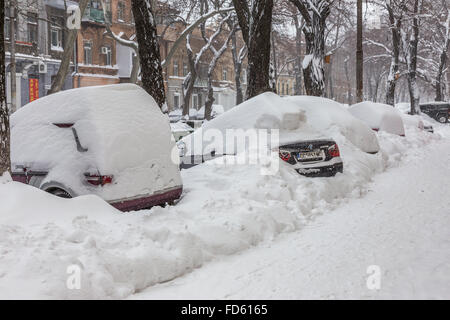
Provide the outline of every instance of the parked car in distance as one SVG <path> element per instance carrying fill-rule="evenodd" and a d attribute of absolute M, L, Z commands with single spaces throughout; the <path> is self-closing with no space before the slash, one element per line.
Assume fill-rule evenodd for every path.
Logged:
<path fill-rule="evenodd" d="M 192 127 L 184 122 L 180 121 L 174 123 L 170 123 L 171 131 L 175 139 L 175 141 L 178 141 L 185 136 L 186 136 L 193 132 L 194 130 Z"/>
<path fill-rule="evenodd" d="M 360 103 L 350 106 L 348 110 L 355 117 L 366 123 L 370 127 L 375 131 L 383 131 L 401 136 L 405 136 L 405 130 L 402 118 L 400 114 L 395 110 L 393 106 L 388 105 L 369 101 L 365 101 Z"/>
<path fill-rule="evenodd" d="M 172 156 L 177 150 L 171 134 L 168 118 L 161 111 L 153 98 L 137 85 L 131 84 L 114 85 L 90 87 L 67 90 L 38 99 L 20 109 L 11 116 L 11 144 L 12 176 L 14 180 L 26 183 L 61 197 L 68 198 L 90 194 L 96 194 L 121 211 L 136 210 L 171 202 L 179 198 L 182 192 L 182 184 L 179 168 L 179 158 Z"/>
<path fill-rule="evenodd" d="M 427 103 L 422 103 L 418 106 L 420 106 L 421 113 L 422 112 L 426 114 L 430 117 L 441 123 L 445 123 L 449 122 L 450 112 L 450 103 L 444 102 L 431 102 Z"/>

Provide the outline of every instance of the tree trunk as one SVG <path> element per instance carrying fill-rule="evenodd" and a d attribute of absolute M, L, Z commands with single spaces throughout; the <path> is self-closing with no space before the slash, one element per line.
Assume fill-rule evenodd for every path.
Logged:
<path fill-rule="evenodd" d="M 323 96 L 325 88 L 324 79 L 324 67 L 323 63 L 324 59 L 324 31 L 325 25 L 316 19 L 314 22 L 314 33 L 309 33 L 305 32 L 306 48 L 306 54 L 303 63 L 303 71 L 306 94 L 312 96 Z"/>
<path fill-rule="evenodd" d="M 235 75 L 236 98 L 236 105 L 240 104 L 242 103 L 244 99 L 243 95 L 241 79 L 242 67 L 242 60 L 244 56 L 244 52 L 245 48 L 242 48 L 238 53 L 237 48 L 237 40 L 236 35 L 234 32 L 231 39 L 232 43 L 232 48 L 231 48 L 233 60 Z M 230 23 L 229 26 L 232 27 L 232 23 Z"/>
<path fill-rule="evenodd" d="M 332 2 L 328 0 L 316 0 L 312 1 L 294 0 L 290 0 L 299 10 L 305 22 L 303 30 L 305 36 L 306 50 L 306 54 L 303 63 L 304 84 L 307 95 L 318 96 L 323 96 L 325 88 L 324 81 L 324 60 L 326 20 L 330 13 L 330 6 Z"/>
<path fill-rule="evenodd" d="M 14 1 L 10 1 L 10 88 L 11 92 L 10 97 L 11 109 L 11 113 L 13 113 L 17 110 L 16 85 L 16 59 L 15 55 L 16 39 L 16 18 L 17 20 L 16 13 L 16 9 L 17 3 Z"/>
<path fill-rule="evenodd" d="M 419 109 L 419 90 L 417 84 L 417 74 L 416 76 L 417 62 L 418 45 L 419 37 L 419 20 L 418 16 L 419 10 L 419 0 L 415 0 L 414 5 L 414 12 L 412 30 L 412 34 L 409 40 L 407 61 L 408 65 L 408 84 L 410 96 L 411 108 L 410 114 L 418 114 L 420 110 Z"/>
<path fill-rule="evenodd" d="M 364 72 L 363 67 L 363 39 L 362 6 L 362 0 L 357 0 L 357 39 L 356 62 L 356 88 L 357 102 L 363 102 L 363 76 Z"/>
<path fill-rule="evenodd" d="M 6 88 L 5 65 L 5 57 L 4 34 L 5 10 L 5 6 L 2 4 L 0 7 L 0 41 L 2 45 L 0 47 L 0 177 L 6 172 L 11 172 L 10 153 L 10 136 L 9 113 L 6 101 Z"/>
<path fill-rule="evenodd" d="M 440 59 L 439 69 L 436 78 L 436 95 L 435 100 L 438 101 L 444 101 L 443 88 L 442 78 L 447 65 L 447 53 L 449 49 L 450 45 L 450 40 L 447 35 L 445 46 L 444 45 L 444 50 L 441 52 Z"/>
<path fill-rule="evenodd" d="M 138 44 L 139 57 L 141 65 L 142 83 L 143 87 L 156 101 L 160 108 L 164 110 L 166 100 L 164 83 L 163 79 L 159 45 L 157 37 L 156 23 L 154 19 L 152 0 L 132 0 L 132 9 L 134 17 L 136 33 Z"/>
<path fill-rule="evenodd" d="M 389 75 L 388 74 L 386 85 L 386 92 L 385 103 L 394 106 L 395 104 L 395 91 L 399 69 L 399 61 L 401 40 L 400 31 L 402 20 L 394 16 L 393 8 L 389 5 L 387 5 L 388 12 L 389 16 L 389 21 L 391 29 L 392 41 L 392 56 Z"/>
<path fill-rule="evenodd" d="M 301 95 L 302 93 L 302 46 L 301 41 L 302 33 L 300 24 L 297 15 L 294 15 L 294 22 L 296 29 L 296 54 L 295 65 L 294 69 L 295 75 L 294 94 L 297 95 Z"/>
<path fill-rule="evenodd" d="M 232 0 L 238 16 L 239 24 L 243 33 L 243 37 L 248 47 L 248 81 L 246 98 L 249 99 L 260 94 L 269 91 L 273 91 L 270 87 L 270 77 L 269 73 L 271 50 L 271 42 L 270 40 L 272 28 L 272 20 L 273 0 L 254 0 L 251 8 L 248 8 L 247 1 L 237 0 Z"/>
<path fill-rule="evenodd" d="M 78 31 L 77 29 L 70 29 L 67 34 L 66 40 L 64 44 L 64 50 L 60 65 L 58 71 L 52 84 L 51 88 L 48 92 L 48 94 L 59 92 L 63 88 L 69 69 L 71 59 L 73 56 L 74 45 L 77 37 Z M 87 0 L 80 0 L 79 5 L 81 16 L 82 18 L 86 8 L 89 1 Z"/>
<path fill-rule="evenodd" d="M 349 58 L 346 58 L 344 62 L 344 68 L 347 84 L 347 101 L 348 105 L 352 105 L 352 94 L 351 89 L 350 78 L 348 68 L 348 62 Z"/>

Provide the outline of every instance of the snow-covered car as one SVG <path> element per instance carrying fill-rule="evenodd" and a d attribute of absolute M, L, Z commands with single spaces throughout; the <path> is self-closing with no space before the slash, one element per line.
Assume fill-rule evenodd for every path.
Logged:
<path fill-rule="evenodd" d="M 382 131 L 401 136 L 405 136 L 405 130 L 402 118 L 400 114 L 391 106 L 384 104 L 366 101 L 351 106 L 348 110 L 352 115 L 368 124 L 374 131 Z"/>
<path fill-rule="evenodd" d="M 175 139 L 175 141 L 178 141 L 185 136 L 186 136 L 192 133 L 194 130 L 191 126 L 184 122 L 181 121 L 177 121 L 179 122 L 170 123 L 171 130 L 173 135 Z"/>
<path fill-rule="evenodd" d="M 229 138 L 228 133 L 234 130 L 248 133 L 249 135 L 256 134 L 258 130 L 276 131 L 280 138 L 270 148 L 277 151 L 282 160 L 292 165 L 298 173 L 309 176 L 331 176 L 343 171 L 343 164 L 337 143 L 325 130 L 321 132 L 312 125 L 316 120 L 308 115 L 299 105 L 272 93 L 265 93 L 248 100 L 206 123 L 192 134 L 182 139 L 178 145 L 182 145 L 183 153 L 182 167 L 187 168 L 210 159 L 226 155 L 237 155 L 243 152 L 248 152 L 251 147 L 247 144 L 236 145 L 236 137 Z M 378 151 L 379 147 L 375 136 L 371 151 Z M 369 131 L 369 136 L 374 135 L 372 131 L 361 123 L 362 127 Z M 215 139 L 211 141 L 210 137 L 215 135 Z"/>
<path fill-rule="evenodd" d="M 420 106 L 420 111 L 426 114 L 430 117 L 441 123 L 446 123 L 449 121 L 450 117 L 450 103 L 446 102 L 438 102 L 434 101 L 436 102 L 421 103 Z"/>
<path fill-rule="evenodd" d="M 135 210 L 172 202 L 180 197 L 182 190 L 182 183 L 180 175 L 178 151 L 173 140 L 167 116 L 162 113 L 153 98 L 137 85 L 129 84 L 120 84 L 67 90 L 38 99 L 26 105 L 11 116 L 11 145 L 12 175 L 14 180 L 26 183 L 61 197 L 70 198 L 82 195 L 93 194 L 98 195 L 115 207 L 123 211 Z"/>
<path fill-rule="evenodd" d="M 313 140 L 309 141 L 300 141 L 297 143 L 284 144 L 279 147 L 279 155 L 282 160 L 292 165 L 295 170 L 300 174 L 311 177 L 322 177 L 335 176 L 338 172 L 343 173 L 343 164 L 338 146 L 334 140 Z"/>

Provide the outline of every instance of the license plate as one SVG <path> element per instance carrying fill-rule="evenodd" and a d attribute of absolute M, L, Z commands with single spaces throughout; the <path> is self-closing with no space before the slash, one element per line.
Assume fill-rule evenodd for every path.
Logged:
<path fill-rule="evenodd" d="M 303 152 L 298 154 L 298 159 L 301 160 L 307 160 L 321 158 L 321 151 L 319 150 L 317 151 L 307 152 Z"/>

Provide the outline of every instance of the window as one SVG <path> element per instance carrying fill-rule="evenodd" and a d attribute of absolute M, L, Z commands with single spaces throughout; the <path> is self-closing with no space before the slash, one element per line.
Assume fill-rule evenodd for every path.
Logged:
<path fill-rule="evenodd" d="M 51 45 L 52 49 L 61 49 L 62 47 L 62 31 L 60 27 L 52 25 L 51 28 Z"/>
<path fill-rule="evenodd" d="M 174 61 L 173 68 L 173 74 L 174 76 L 178 76 L 179 74 L 179 70 L 178 61 Z"/>
<path fill-rule="evenodd" d="M 192 97 L 192 102 L 193 108 L 198 109 L 199 105 L 199 101 L 198 96 L 197 94 L 193 94 Z"/>
<path fill-rule="evenodd" d="M 106 52 L 105 54 L 104 52 L 105 58 L 105 65 L 111 66 L 112 64 L 112 51 L 110 46 L 105 46 L 103 50 L 107 51 Z"/>
<path fill-rule="evenodd" d="M 117 17 L 118 21 L 119 21 L 123 22 L 125 19 L 124 15 L 125 11 L 125 4 L 123 2 L 119 2 L 118 5 L 118 7 L 117 11 L 118 9 Z"/>
<path fill-rule="evenodd" d="M 188 67 L 186 63 L 183 63 L 183 75 L 184 77 L 187 76 L 188 72 Z"/>
<path fill-rule="evenodd" d="M 83 45 L 84 55 L 84 63 L 87 64 L 92 64 L 92 42 L 90 41 L 85 41 Z"/>
<path fill-rule="evenodd" d="M 282 90 L 281 94 L 284 95 L 285 95 L 285 84 L 283 81 L 282 86 Z"/>
<path fill-rule="evenodd" d="M 223 81 L 227 81 L 227 71 L 228 70 L 224 69 L 222 71 L 222 79 Z"/>
<path fill-rule="evenodd" d="M 10 37 L 10 20 L 7 16 L 5 19 L 4 31 L 4 35 L 5 39 L 9 39 Z"/>
<path fill-rule="evenodd" d="M 180 97 L 179 93 L 175 93 L 174 96 L 174 108 L 177 109 L 180 107 Z"/>
<path fill-rule="evenodd" d="M 28 19 L 27 23 L 28 33 L 28 42 L 33 43 L 37 43 L 38 25 L 36 15 L 30 13 L 30 14 L 27 19 Z"/>

